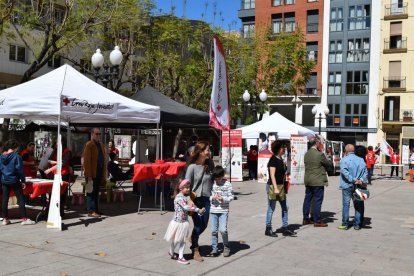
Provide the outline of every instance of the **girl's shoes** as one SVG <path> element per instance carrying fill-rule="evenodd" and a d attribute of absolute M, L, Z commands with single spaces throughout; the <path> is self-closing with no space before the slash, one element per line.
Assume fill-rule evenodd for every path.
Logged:
<path fill-rule="evenodd" d="M 179 258 L 178 257 L 177 262 L 181 264 L 186 265 L 190 264 L 190 262 L 184 258 Z"/>
<path fill-rule="evenodd" d="M 4 218 L 2 224 L 3 225 L 7 225 L 11 224 L 10 220 L 6 218 Z"/>
<path fill-rule="evenodd" d="M 178 254 L 176 253 L 171 254 L 169 251 L 168 253 L 172 260 L 178 260 Z"/>

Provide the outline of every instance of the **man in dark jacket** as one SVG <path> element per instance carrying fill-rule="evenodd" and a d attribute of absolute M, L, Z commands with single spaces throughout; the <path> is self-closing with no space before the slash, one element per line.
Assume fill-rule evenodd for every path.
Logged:
<path fill-rule="evenodd" d="M 24 196 L 23 195 L 23 184 L 21 184 L 25 182 L 25 177 L 22 158 L 16 153 L 19 143 L 15 140 L 10 140 L 6 142 L 4 149 L 5 150 L 4 154 L 0 156 L 0 164 L 1 182 L 3 194 L 2 201 L 2 205 L 3 225 L 7 225 L 11 223 L 8 217 L 8 206 L 9 194 L 12 189 L 17 197 L 20 212 L 22 220 L 21 225 L 27 225 L 34 224 L 35 222 L 27 218 L 26 213 Z"/>
<path fill-rule="evenodd" d="M 319 138 L 314 138 L 310 143 L 311 147 L 305 155 L 304 159 L 305 167 L 305 175 L 304 180 L 306 188 L 305 197 L 303 205 L 303 225 L 314 223 L 314 227 L 326 227 L 329 225 L 322 222 L 320 217 L 321 207 L 324 195 L 324 187 L 328 185 L 327 170 L 331 165 L 330 161 L 325 157 L 324 153 L 319 150 L 321 147 L 321 142 Z M 314 220 L 313 223 L 309 217 L 312 200 L 313 202 L 313 212 Z"/>

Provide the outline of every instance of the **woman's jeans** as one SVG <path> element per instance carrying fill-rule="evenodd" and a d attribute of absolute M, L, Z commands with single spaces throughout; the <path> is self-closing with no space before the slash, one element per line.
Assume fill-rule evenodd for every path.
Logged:
<path fill-rule="evenodd" d="M 228 213 L 210 213 L 211 219 L 212 241 L 212 250 L 217 252 L 218 248 L 218 232 L 220 232 L 223 240 L 224 249 L 229 247 L 228 242 L 228 234 L 227 227 L 228 217 Z"/>
<path fill-rule="evenodd" d="M 210 209 L 210 202 L 209 197 L 196 197 L 198 198 L 194 199 L 194 204 L 200 209 L 204 207 L 205 208 L 205 212 L 203 215 L 199 216 L 198 214 L 194 213 L 192 216 L 194 226 L 191 237 L 191 243 L 192 241 L 191 249 L 200 247 L 199 246 L 198 241 L 200 236 L 204 231 L 207 228 L 209 219 Z"/>
<path fill-rule="evenodd" d="M 3 195 L 2 198 L 2 214 L 3 218 L 8 218 L 8 206 L 9 194 L 12 188 L 16 196 L 19 207 L 20 214 L 23 219 L 27 217 L 26 215 L 25 202 L 21 183 L 14 183 L 16 184 L 11 184 L 5 185 L 7 184 L 2 184 Z"/>
<path fill-rule="evenodd" d="M 272 217 L 276 207 L 276 200 L 268 200 L 268 205 L 266 219 L 266 228 L 272 228 Z M 282 221 L 282 227 L 287 229 L 288 225 L 288 212 L 287 195 L 285 195 L 285 200 L 281 201 L 279 201 L 281 207 Z M 266 185 L 266 189 L 268 193 L 269 185 Z"/>

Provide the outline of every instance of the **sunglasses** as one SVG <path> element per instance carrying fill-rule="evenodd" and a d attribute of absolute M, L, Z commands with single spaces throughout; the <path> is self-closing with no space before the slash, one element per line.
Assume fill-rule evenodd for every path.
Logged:
<path fill-rule="evenodd" d="M 95 133 L 95 135 L 101 135 L 101 133 Z"/>

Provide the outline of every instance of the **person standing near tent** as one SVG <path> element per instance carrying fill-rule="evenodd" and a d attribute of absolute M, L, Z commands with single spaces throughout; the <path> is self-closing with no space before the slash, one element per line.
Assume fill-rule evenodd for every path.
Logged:
<path fill-rule="evenodd" d="M 368 175 L 368 184 L 371 184 L 371 181 L 374 169 L 374 166 L 376 162 L 376 156 L 372 146 L 368 146 L 368 151 L 365 157 L 365 159 Z"/>
<path fill-rule="evenodd" d="M 191 236 L 193 259 L 200 262 L 204 260 L 199 251 L 199 237 L 207 227 L 209 219 L 210 209 L 210 197 L 213 185 L 212 171 L 214 167 L 214 163 L 210 158 L 210 148 L 208 142 L 200 141 L 194 147 L 194 151 L 187 163 L 188 165 L 185 177 L 185 179 L 189 180 L 191 184 L 191 197 L 195 205 L 199 208 L 205 208 L 205 212 L 203 216 L 193 215 L 192 217 L 194 226 Z"/>
<path fill-rule="evenodd" d="M 24 148 L 20 154 L 20 157 L 21 155 L 23 161 L 24 171 L 26 177 L 36 177 L 37 171 L 36 173 L 35 163 L 33 157 L 34 150 L 35 146 L 35 143 L 33 142 L 28 142 L 25 149 Z"/>
<path fill-rule="evenodd" d="M 257 178 L 258 159 L 258 152 L 257 149 L 259 148 L 255 145 L 251 145 L 247 157 L 247 161 L 249 172 L 249 179 L 254 180 L 258 179 Z"/>
<path fill-rule="evenodd" d="M 304 156 L 305 170 L 305 175 L 304 180 L 306 188 L 305 193 L 305 197 L 303 205 L 303 225 L 314 223 L 314 227 L 326 227 L 329 225 L 321 221 L 320 213 L 324 195 L 324 187 L 328 185 L 327 171 L 332 165 L 330 161 L 326 157 L 323 152 L 320 151 L 320 146 L 321 142 L 319 138 L 315 138 L 309 142 L 311 147 Z M 313 213 L 314 221 L 312 222 L 309 217 L 311 205 L 312 200 L 313 202 Z"/>
<path fill-rule="evenodd" d="M 109 143 L 108 141 L 108 157 L 110 153 L 114 153 L 115 155 L 115 160 L 118 160 L 119 156 L 119 151 L 115 146 L 114 140 L 113 139 L 110 139 Z"/>
<path fill-rule="evenodd" d="M 98 127 L 91 130 L 91 140 L 86 143 L 83 154 L 83 160 L 84 172 L 86 183 L 85 190 L 86 188 L 87 202 L 87 209 L 89 217 L 100 217 L 98 205 L 99 201 L 99 191 L 100 187 L 106 180 L 107 171 L 106 166 L 107 162 L 106 158 L 107 156 L 106 152 L 105 147 L 101 142 L 101 133 Z"/>
<path fill-rule="evenodd" d="M 391 173 L 390 175 L 392 178 L 394 170 L 396 171 L 396 175 L 398 178 L 399 169 L 399 165 L 398 167 L 400 160 L 399 151 L 398 147 L 397 150 L 392 152 L 391 157 L 391 162 L 392 164 L 391 169 Z"/>
<path fill-rule="evenodd" d="M 11 224 L 8 215 L 8 204 L 10 191 L 13 190 L 18 200 L 19 207 L 20 213 L 22 220 L 21 225 L 28 225 L 35 224 L 35 222 L 27 218 L 26 214 L 25 201 L 23 193 L 23 186 L 25 182 L 25 177 L 22 158 L 16 152 L 18 148 L 18 142 L 12 139 L 6 142 L 4 149 L 5 150 L 4 154 L 0 156 L 0 168 L 2 191 L 3 192 L 2 199 L 2 207 L 3 225 L 7 225 Z"/>

